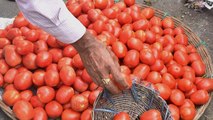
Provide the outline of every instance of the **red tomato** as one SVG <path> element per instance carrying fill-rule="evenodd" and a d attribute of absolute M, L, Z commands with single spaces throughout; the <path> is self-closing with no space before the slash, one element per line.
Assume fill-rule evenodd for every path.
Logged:
<path fill-rule="evenodd" d="M 21 99 L 20 93 L 16 90 L 15 89 L 11 90 L 13 89 L 9 90 L 7 90 L 3 93 L 2 98 L 2 99 L 6 105 L 11 106 L 13 106 L 17 101 Z"/>
<path fill-rule="evenodd" d="M 163 49 L 163 47 L 161 43 L 160 42 L 156 42 L 152 44 L 152 48 L 159 50 L 157 51 L 162 51 Z"/>
<path fill-rule="evenodd" d="M 63 108 L 61 104 L 56 101 L 52 101 L 48 103 L 47 103 L 45 107 L 45 110 L 47 114 L 50 118 L 55 118 L 60 117 L 63 111 Z"/>
<path fill-rule="evenodd" d="M 34 110 L 34 115 L 33 120 L 48 120 L 47 114 L 46 114 L 45 110 L 41 107 L 36 107 Z"/>
<path fill-rule="evenodd" d="M 133 23 L 134 22 L 139 20 L 143 18 L 143 17 L 140 13 L 139 11 L 135 11 L 131 10 L 130 13 L 130 14 L 132 18 Z"/>
<path fill-rule="evenodd" d="M 75 81 L 73 85 L 74 89 L 79 92 L 83 92 L 87 90 L 88 86 L 89 85 L 80 78 L 81 77 L 77 77 L 76 76 Z"/>
<path fill-rule="evenodd" d="M 93 25 L 93 29 L 98 33 L 96 34 L 100 34 L 102 32 L 105 25 L 104 21 L 100 20 L 96 20 L 98 21 L 95 21 Z"/>
<path fill-rule="evenodd" d="M 177 106 L 179 106 L 183 105 L 185 98 L 184 93 L 177 89 L 173 89 L 171 94 L 170 97 L 170 101 Z"/>
<path fill-rule="evenodd" d="M 121 73 L 123 73 L 127 75 L 128 75 L 132 72 L 131 71 L 127 66 L 123 65 L 120 66 L 121 70 Z"/>
<path fill-rule="evenodd" d="M 80 94 L 84 96 L 87 98 L 89 98 L 89 96 L 91 92 L 89 91 L 85 91 Z M 91 91 L 93 91 L 92 89 Z"/>
<path fill-rule="evenodd" d="M 72 57 L 70 58 L 74 57 L 77 53 L 76 49 L 71 45 L 66 46 L 63 50 L 63 56 L 66 57 Z"/>
<path fill-rule="evenodd" d="M 163 28 L 174 28 L 174 22 L 172 18 L 171 17 L 167 17 L 163 19 L 162 22 Z"/>
<path fill-rule="evenodd" d="M 81 112 L 88 108 L 89 103 L 88 99 L 84 96 L 79 94 L 75 95 L 71 98 L 71 107 L 74 111 Z"/>
<path fill-rule="evenodd" d="M 12 28 L 10 29 L 9 29 L 6 35 L 6 38 L 10 40 L 13 40 L 15 37 L 23 35 L 22 34 L 20 30 L 21 29 L 16 28 Z"/>
<path fill-rule="evenodd" d="M 196 109 L 192 107 L 181 107 L 180 109 L 180 113 L 181 119 L 186 120 L 193 120 L 196 114 Z"/>
<path fill-rule="evenodd" d="M 18 69 L 12 68 L 8 70 L 4 76 L 4 82 L 9 83 L 13 83 L 14 80 L 16 75 L 17 75 L 18 71 L 16 70 Z"/>
<path fill-rule="evenodd" d="M 3 57 L 3 49 L 0 49 L 0 59 L 4 58 Z"/>
<path fill-rule="evenodd" d="M 190 91 L 186 92 L 185 93 L 185 97 L 189 98 L 193 93 L 197 91 L 197 88 L 194 84 L 193 87 Z"/>
<path fill-rule="evenodd" d="M 12 67 L 14 67 L 20 64 L 22 60 L 20 55 L 15 51 L 15 46 L 13 45 L 9 45 L 5 46 L 3 50 L 4 50 L 4 56 L 6 63 Z"/>
<path fill-rule="evenodd" d="M 33 70 L 37 68 L 36 61 L 36 55 L 34 53 L 30 53 L 28 54 L 24 56 L 23 55 L 23 59 L 22 62 L 25 67 L 30 70 Z"/>
<path fill-rule="evenodd" d="M 64 120 L 80 120 L 81 113 L 80 115 L 80 113 L 70 109 L 65 109 L 62 114 L 62 115 L 61 119 Z"/>
<path fill-rule="evenodd" d="M 133 29 L 133 25 L 131 24 L 126 24 L 122 26 L 122 27 L 123 30 L 127 29 L 128 30 L 132 30 Z"/>
<path fill-rule="evenodd" d="M 173 64 L 168 67 L 168 72 L 171 74 L 176 78 L 178 78 L 182 76 L 184 72 L 182 66 L 178 64 Z"/>
<path fill-rule="evenodd" d="M 25 90 L 31 87 L 32 85 L 32 80 L 31 76 L 32 78 L 32 73 L 29 71 L 25 71 L 18 73 L 15 77 L 14 81 L 14 85 L 17 90 Z"/>
<path fill-rule="evenodd" d="M 15 44 L 16 48 L 16 52 L 21 55 L 26 55 L 34 51 L 34 44 L 32 42 L 25 40 L 19 40 L 21 41 L 17 41 Z"/>
<path fill-rule="evenodd" d="M 196 49 L 195 46 L 192 45 L 188 45 L 187 48 L 188 53 L 194 53 L 198 51 Z"/>
<path fill-rule="evenodd" d="M 37 41 L 39 37 L 39 32 L 36 31 L 38 30 L 29 30 L 26 34 L 25 39 L 26 37 L 26 40 L 33 42 Z"/>
<path fill-rule="evenodd" d="M 45 72 L 41 70 L 39 71 L 37 71 L 33 73 L 32 78 L 33 84 L 39 87 L 44 85 L 44 80 Z"/>
<path fill-rule="evenodd" d="M 94 9 L 95 7 L 94 3 L 92 1 L 88 1 L 82 4 L 82 12 L 87 13 L 89 13 L 87 12 L 91 9 Z"/>
<path fill-rule="evenodd" d="M 132 19 L 131 15 L 125 12 L 123 12 L 117 15 L 118 22 L 122 25 L 132 23 Z"/>
<path fill-rule="evenodd" d="M 90 76 L 86 70 L 87 69 L 84 69 L 82 74 L 81 77 L 85 82 L 89 83 L 93 82 Z"/>
<path fill-rule="evenodd" d="M 152 44 L 156 42 L 156 35 L 151 31 L 148 30 L 145 32 L 146 36 L 146 41 L 145 42 L 149 44 Z"/>
<path fill-rule="evenodd" d="M 164 73 L 162 77 L 162 83 L 167 85 L 168 86 L 172 89 L 174 89 L 176 86 L 176 81 L 174 77 L 170 74 L 168 73 Z"/>
<path fill-rule="evenodd" d="M 75 3 L 71 4 L 68 6 L 67 7 L 70 12 L 76 17 L 78 17 L 81 13 L 81 9 L 82 9 L 80 4 L 78 3 Z"/>
<path fill-rule="evenodd" d="M 4 79 L 2 74 L 0 74 L 0 86 L 1 88 L 4 84 Z"/>
<path fill-rule="evenodd" d="M 32 96 L 30 100 L 30 102 L 34 108 L 38 107 L 42 107 L 43 108 L 44 107 L 44 103 L 43 103 L 39 100 L 38 96 Z"/>
<path fill-rule="evenodd" d="M 61 87 L 60 87 L 56 93 L 56 99 L 60 104 L 64 104 L 69 102 L 70 101 L 72 96 L 74 95 L 74 91 L 72 87 L 67 86 L 63 86 Z"/>
<path fill-rule="evenodd" d="M 140 58 L 141 62 L 149 65 L 153 65 L 156 61 L 156 60 L 152 52 L 153 51 L 151 51 L 148 49 L 142 49 L 140 52 Z"/>
<path fill-rule="evenodd" d="M 33 96 L 33 92 L 30 90 L 24 90 L 26 91 L 22 91 L 20 94 L 21 99 L 23 100 L 30 101 L 31 97 Z"/>
<path fill-rule="evenodd" d="M 164 65 L 162 70 L 160 72 L 161 75 L 164 75 L 162 74 L 167 73 L 167 67 Z"/>
<path fill-rule="evenodd" d="M 194 69 L 196 76 L 201 76 L 205 74 L 205 64 L 200 60 L 194 60 L 196 61 L 192 62 L 191 67 Z"/>
<path fill-rule="evenodd" d="M 188 45 L 188 37 L 184 34 L 179 34 L 177 35 L 176 35 L 175 39 L 178 44 Z"/>
<path fill-rule="evenodd" d="M 142 41 L 138 40 L 140 39 L 134 38 L 133 37 L 127 40 L 127 45 L 129 49 L 133 49 L 138 51 L 142 50 L 142 45 L 143 45 Z"/>
<path fill-rule="evenodd" d="M 189 99 L 185 99 L 184 102 L 184 104 L 179 108 L 186 107 L 190 107 L 195 108 L 195 106 L 193 102 Z"/>
<path fill-rule="evenodd" d="M 202 60 L 200 55 L 197 53 L 193 53 L 189 54 L 189 59 L 191 63 L 196 60 Z"/>
<path fill-rule="evenodd" d="M 96 9 L 90 9 L 87 14 L 88 14 L 88 18 L 92 23 L 96 21 L 96 19 L 97 21 L 100 15 Z"/>
<path fill-rule="evenodd" d="M 143 42 L 145 42 L 146 38 L 146 35 L 144 31 L 142 30 L 137 30 L 135 33 L 135 37 L 139 39 Z"/>
<path fill-rule="evenodd" d="M 202 105 L 208 102 L 209 98 L 210 98 L 208 92 L 205 90 L 199 90 L 195 92 L 190 96 L 190 100 L 196 105 Z"/>
<path fill-rule="evenodd" d="M 158 110 L 154 109 L 151 109 L 145 112 L 140 115 L 140 120 L 162 120 L 161 114 Z"/>
<path fill-rule="evenodd" d="M 126 7 L 126 4 L 123 2 L 121 1 L 116 3 L 111 7 L 117 6 L 119 10 L 123 11 Z"/>
<path fill-rule="evenodd" d="M 81 120 L 92 120 L 92 108 L 90 108 L 86 109 L 86 110 L 82 112 L 80 119 Z"/>
<path fill-rule="evenodd" d="M 106 8 L 108 4 L 108 1 L 106 0 L 94 0 L 95 8 L 100 9 L 102 10 Z"/>
<path fill-rule="evenodd" d="M 149 7 L 142 9 L 141 13 L 147 18 L 145 19 L 150 19 L 154 16 L 155 12 L 154 9 L 153 9 Z"/>
<path fill-rule="evenodd" d="M 24 120 L 28 120 L 32 119 L 34 115 L 34 111 L 32 105 L 28 102 L 24 100 L 20 100 L 16 102 L 13 107 L 13 111 L 17 118 L 20 119 Z"/>
<path fill-rule="evenodd" d="M 91 91 L 93 91 L 97 89 L 98 87 L 98 85 L 93 82 L 91 84 L 90 82 L 89 89 Z"/>
<path fill-rule="evenodd" d="M 156 71 L 160 72 L 164 67 L 164 64 L 162 60 L 157 59 L 154 64 L 150 66 L 150 67 L 152 71 Z"/>
<path fill-rule="evenodd" d="M 135 50 L 130 50 L 130 52 L 129 50 L 124 58 L 124 64 L 130 68 L 132 68 L 136 67 L 139 63 L 139 52 Z"/>
<path fill-rule="evenodd" d="M 46 86 L 41 86 L 43 87 L 39 87 L 37 90 L 37 95 L 39 100 L 43 103 L 47 103 L 51 101 L 55 98 L 55 91 L 52 87 Z"/>
<path fill-rule="evenodd" d="M 148 20 L 144 19 L 140 19 L 140 20 L 134 22 L 133 25 L 133 29 L 134 31 L 141 30 L 147 30 L 148 29 L 150 25 Z"/>
<path fill-rule="evenodd" d="M 3 76 L 9 69 L 9 66 L 8 65 L 4 59 L 0 59 L 0 72 Z"/>
<path fill-rule="evenodd" d="M 160 26 L 161 28 L 162 24 L 162 19 L 158 17 L 154 16 L 150 19 L 150 23 L 152 26 L 157 25 L 155 26 Z"/>
<path fill-rule="evenodd" d="M 6 85 L 4 89 L 5 91 L 10 90 L 16 90 L 14 86 L 14 84 L 10 84 Z"/>
<path fill-rule="evenodd" d="M 180 34 L 184 34 L 184 29 L 183 28 L 179 26 L 180 27 L 176 27 L 174 30 L 174 34 L 176 35 Z"/>
<path fill-rule="evenodd" d="M 163 29 L 159 26 L 155 26 L 157 25 L 153 26 L 152 26 L 150 30 L 156 34 L 159 34 L 161 37 L 163 34 Z"/>
<path fill-rule="evenodd" d="M 79 54 L 78 54 L 74 56 L 73 59 L 72 63 L 74 66 L 75 67 L 79 69 L 83 69 L 84 67 L 83 63 Z"/>
<path fill-rule="evenodd" d="M 62 50 L 61 49 L 53 48 L 54 49 L 50 49 L 49 52 L 52 56 L 52 61 L 56 63 L 63 57 Z"/>
<path fill-rule="evenodd" d="M 16 19 L 13 21 L 13 26 L 19 28 L 23 27 L 28 25 L 30 23 L 22 16 L 18 16 L 14 18 Z"/>
<path fill-rule="evenodd" d="M 96 91 L 92 91 L 90 94 L 88 98 L 89 99 L 89 103 L 92 105 L 93 105 L 96 99 L 100 93 L 100 91 L 98 90 L 94 90 Z"/>
<path fill-rule="evenodd" d="M 162 77 L 159 72 L 153 71 L 149 73 L 146 79 L 148 82 L 155 83 L 153 84 L 160 83 L 162 81 Z"/>
<path fill-rule="evenodd" d="M 209 92 L 211 92 L 213 89 L 213 80 L 211 79 L 205 78 L 196 84 L 199 91 L 200 89 L 207 90 Z"/>
<path fill-rule="evenodd" d="M 0 38 L 0 49 L 2 49 L 7 45 L 11 44 L 11 42 L 6 38 Z"/>
<path fill-rule="evenodd" d="M 122 43 L 126 44 L 127 40 L 131 38 L 132 37 L 134 37 L 134 32 L 131 30 L 123 30 L 120 32 L 119 39 Z"/>
<path fill-rule="evenodd" d="M 135 0 L 124 0 L 124 2 L 127 6 L 131 6 L 135 4 Z"/>
<path fill-rule="evenodd" d="M 68 66 L 72 66 L 72 59 L 68 57 L 65 57 L 61 58 L 58 62 L 58 70 L 61 70 L 63 68 L 61 67 Z"/>
<path fill-rule="evenodd" d="M 46 42 L 47 42 L 48 46 L 52 47 L 53 48 L 58 48 L 59 46 L 59 45 L 56 38 L 50 35 L 49 36 Z"/>
<path fill-rule="evenodd" d="M 37 54 L 42 51 L 48 51 L 48 47 L 46 41 L 44 40 L 39 40 L 35 42 L 34 45 L 34 52 Z"/>
<path fill-rule="evenodd" d="M 58 85 L 60 80 L 59 79 L 59 73 L 57 71 L 53 70 L 50 70 L 46 71 L 44 78 L 44 80 L 47 86 L 54 87 Z"/>
<path fill-rule="evenodd" d="M 179 80 L 178 81 L 178 87 L 181 91 L 185 92 L 190 91 L 193 87 L 193 82 L 188 79 L 184 78 Z"/>
<path fill-rule="evenodd" d="M 155 84 L 156 87 L 159 92 L 161 97 L 165 100 L 168 100 L 171 94 L 171 90 L 170 87 L 165 84 L 159 83 Z"/>
<path fill-rule="evenodd" d="M 46 67 L 52 63 L 52 56 L 49 52 L 43 51 L 42 51 L 38 53 L 36 59 L 36 63 L 38 66 L 43 68 Z"/>
<path fill-rule="evenodd" d="M 74 70 L 71 66 L 63 66 L 65 67 L 61 67 L 63 68 L 61 69 L 59 74 L 60 76 L 61 81 L 66 85 L 72 85 L 74 83 L 76 76 L 76 74 Z"/>
<path fill-rule="evenodd" d="M 163 32 L 165 36 L 167 34 L 173 36 L 175 35 L 175 34 L 173 30 L 174 29 L 169 28 L 166 28 L 166 30 L 165 28 Z"/>
<path fill-rule="evenodd" d="M 116 114 L 113 118 L 113 120 L 130 120 L 130 117 L 128 113 L 124 112 L 120 112 Z"/>
<path fill-rule="evenodd" d="M 172 104 L 167 105 L 169 106 L 169 111 L 170 109 L 172 119 L 175 120 L 179 120 L 180 119 L 179 110 L 179 109 L 176 105 Z"/>

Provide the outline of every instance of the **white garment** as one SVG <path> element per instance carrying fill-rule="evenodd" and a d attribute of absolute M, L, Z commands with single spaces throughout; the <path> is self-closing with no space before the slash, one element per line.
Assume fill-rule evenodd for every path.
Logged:
<path fill-rule="evenodd" d="M 73 16 L 66 7 L 66 6 L 62 0 L 16 0 L 17 3 L 19 8 L 22 12 L 27 20 L 28 20 L 33 24 L 38 26 L 47 32 L 55 37 L 60 41 L 64 43 L 73 43 L 80 39 L 85 33 L 86 32 L 86 28 L 80 22 L 80 21 Z"/>

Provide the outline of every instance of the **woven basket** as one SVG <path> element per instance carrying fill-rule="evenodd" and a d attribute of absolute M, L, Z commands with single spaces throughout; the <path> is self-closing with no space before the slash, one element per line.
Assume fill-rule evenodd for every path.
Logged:
<path fill-rule="evenodd" d="M 105 91 L 100 94 L 94 104 L 94 107 L 92 115 L 93 116 L 93 120 L 112 120 L 115 114 L 121 112 L 126 112 L 130 115 L 131 119 L 132 120 L 139 120 L 139 116 L 146 111 L 150 109 L 156 109 L 160 111 L 162 116 L 163 120 L 172 120 L 170 112 L 167 104 L 159 95 L 153 88 L 145 86 L 146 85 L 140 84 L 133 84 L 133 86 L 130 90 L 126 90 L 119 94 L 113 95 Z"/>

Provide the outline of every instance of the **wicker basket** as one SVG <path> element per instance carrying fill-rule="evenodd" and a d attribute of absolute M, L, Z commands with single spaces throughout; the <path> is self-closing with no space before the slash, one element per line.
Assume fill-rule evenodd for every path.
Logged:
<path fill-rule="evenodd" d="M 121 112 L 125 111 L 126 112 L 130 115 L 131 119 L 132 120 L 139 120 L 139 116 L 146 111 L 150 109 L 156 109 L 160 111 L 162 116 L 163 120 L 172 120 L 170 112 L 167 104 L 159 95 L 153 88 L 145 86 L 146 85 L 140 84 L 133 84 L 133 86 L 130 90 L 126 90 L 119 94 L 113 95 L 112 95 L 105 91 L 100 94 L 94 104 L 93 115 L 92 113 L 93 119 L 94 120 L 112 120 L 115 114 Z"/>

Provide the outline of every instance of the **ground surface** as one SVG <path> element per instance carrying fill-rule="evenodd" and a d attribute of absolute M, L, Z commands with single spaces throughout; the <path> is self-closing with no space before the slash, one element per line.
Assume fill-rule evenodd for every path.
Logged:
<path fill-rule="evenodd" d="M 203 40 L 207 42 L 208 46 L 208 50 L 212 58 L 213 58 L 213 16 L 213 10 L 205 11 L 201 13 L 196 12 L 185 7 L 184 6 L 184 0 L 153 0 L 151 1 L 155 1 L 152 5 L 156 8 L 168 12 L 168 14 L 169 14 L 178 18 L 179 19 L 180 19 L 187 25 Z M 17 6 L 14 2 L 6 0 L 0 0 L 0 17 L 6 17 L 11 18 L 15 16 L 17 14 L 18 10 Z M 200 119 L 201 120 L 213 120 L 213 102 L 211 102 L 208 108 Z M 4 113 L 0 110 L 0 120 L 10 120 Z M 138 2 L 142 2 L 142 0 L 137 0 Z"/>

